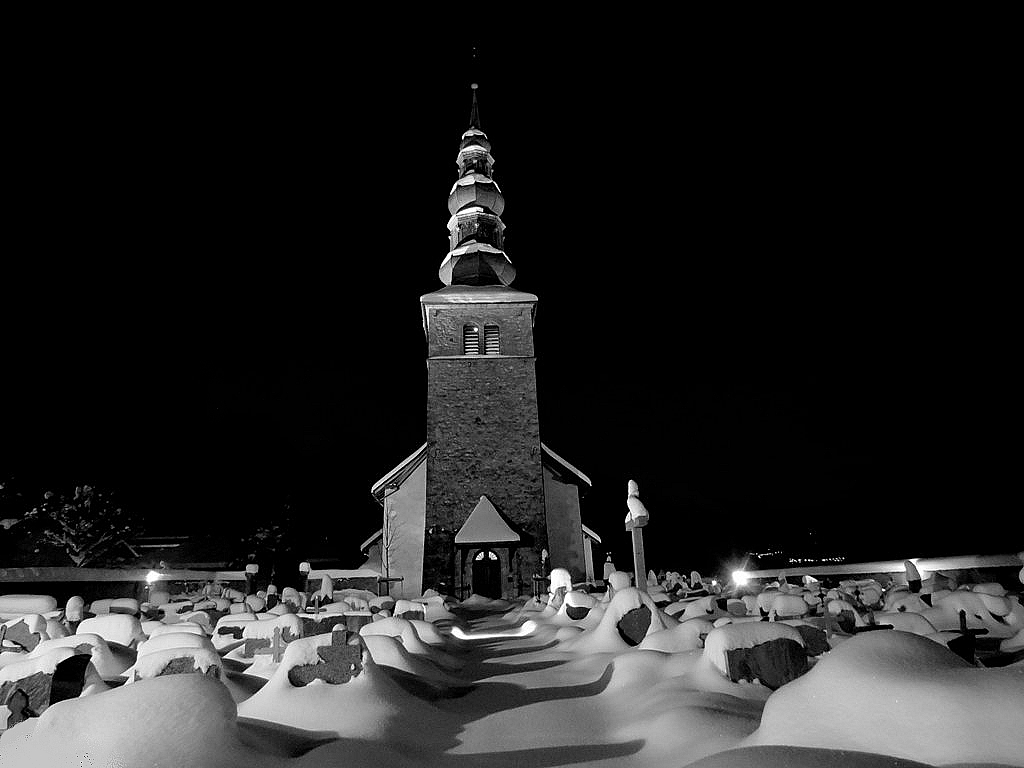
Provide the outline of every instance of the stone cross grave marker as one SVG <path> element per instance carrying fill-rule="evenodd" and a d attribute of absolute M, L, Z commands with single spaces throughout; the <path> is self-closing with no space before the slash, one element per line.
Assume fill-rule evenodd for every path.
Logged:
<path fill-rule="evenodd" d="M 270 655 L 274 663 L 280 663 L 285 650 L 286 643 L 282 641 L 282 632 L 280 627 L 275 627 L 272 640 L 269 645 L 252 650 L 252 655 Z"/>

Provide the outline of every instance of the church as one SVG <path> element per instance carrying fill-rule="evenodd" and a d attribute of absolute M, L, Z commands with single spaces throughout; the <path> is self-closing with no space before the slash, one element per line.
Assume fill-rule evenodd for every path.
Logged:
<path fill-rule="evenodd" d="M 427 344 L 427 410 L 425 442 L 372 486 L 371 492 L 383 509 L 383 527 L 361 547 L 385 577 L 396 579 L 390 593 L 397 597 L 419 597 L 428 587 L 462 599 L 474 593 L 493 598 L 512 597 L 532 591 L 535 577 L 542 577 L 558 566 L 569 570 L 575 582 L 594 578 L 593 544 L 601 539 L 581 521 L 581 501 L 591 484 L 588 477 L 541 441 L 533 334 L 538 296 L 510 287 L 517 272 L 503 249 L 505 199 L 492 176 L 491 144 L 480 126 L 477 87 L 474 83 L 470 127 L 462 135 L 457 157 L 458 175 L 448 197 L 450 248 L 438 271 L 443 287 L 420 298 L 422 322 Z"/>

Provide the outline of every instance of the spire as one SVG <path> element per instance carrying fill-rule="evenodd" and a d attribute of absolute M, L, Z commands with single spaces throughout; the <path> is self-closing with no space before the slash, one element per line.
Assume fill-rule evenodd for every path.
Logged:
<path fill-rule="evenodd" d="M 459 169 L 459 177 L 449 193 L 448 205 L 451 217 L 448 223 L 450 238 L 450 249 L 438 272 L 444 285 L 488 286 L 510 285 L 515 276 L 515 270 L 503 249 L 504 225 L 500 217 L 504 210 L 504 199 L 498 186 L 491 177 L 494 160 L 490 153 L 491 145 L 480 125 L 477 91 L 479 85 L 472 83 L 472 97 L 471 126 L 462 135 L 456 162 Z"/>
<path fill-rule="evenodd" d="M 470 127 L 477 130 L 481 130 L 477 92 L 478 84 L 476 83 L 471 84 L 472 94 L 472 103 Z"/>

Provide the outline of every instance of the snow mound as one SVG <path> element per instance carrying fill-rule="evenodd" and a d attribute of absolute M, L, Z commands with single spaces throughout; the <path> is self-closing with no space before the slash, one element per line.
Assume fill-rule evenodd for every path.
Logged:
<path fill-rule="evenodd" d="M 771 745 L 725 750 L 689 764 L 685 768 L 935 768 L 927 764 L 909 760 L 893 761 L 892 757 L 871 753 Z"/>
<path fill-rule="evenodd" d="M 639 649 L 675 653 L 699 649 L 704 647 L 704 638 L 710 634 L 714 626 L 709 620 L 697 618 L 685 621 L 676 626 L 647 636 L 640 645 Z"/>
<path fill-rule="evenodd" d="M 143 630 L 149 630 L 147 633 L 150 639 L 164 634 L 189 633 L 199 635 L 206 635 L 204 628 L 197 623 L 187 622 L 178 622 L 170 624 L 165 624 L 158 622 L 152 625 L 148 622 L 143 624 Z"/>
<path fill-rule="evenodd" d="M 6 768 L 68 768 L 76 766 L 175 768 L 182 766 L 201 766 L 205 768 L 247 768 L 282 765 L 283 761 L 270 762 L 265 754 L 242 743 L 237 729 L 235 705 L 226 687 L 217 681 L 198 675 L 172 675 L 145 680 L 92 696 L 58 702 L 50 707 L 23 732 L 21 724 L 0 741 L 0 763 Z M 111 727 L 112 723 L 150 724 L 150 727 Z"/>
<path fill-rule="evenodd" d="M 997 596 L 963 590 L 958 590 L 947 594 L 940 599 L 933 601 L 934 607 L 919 612 L 938 630 L 954 630 L 960 628 L 960 611 L 964 612 L 968 628 L 975 629 L 987 629 L 989 637 L 998 638 L 1012 637 L 1024 627 L 1024 609 L 1015 598 Z"/>
<path fill-rule="evenodd" d="M 280 629 L 283 636 L 286 631 L 294 638 L 301 637 L 302 633 L 302 621 L 296 614 L 286 614 L 272 619 L 252 621 L 242 624 L 242 636 L 246 639 L 272 639 L 276 629 Z"/>
<path fill-rule="evenodd" d="M 435 625 L 431 622 L 413 619 L 409 621 L 421 641 L 431 646 L 442 646 L 446 645 L 445 639 L 438 631 Z"/>
<path fill-rule="evenodd" d="M 57 647 L 42 654 L 31 657 L 25 654 L 18 654 L 22 659 L 15 663 L 10 663 L 0 669 L 0 683 L 22 679 L 39 672 L 46 674 L 53 674 L 58 664 L 75 655 L 76 651 L 72 648 L 64 647 Z"/>
<path fill-rule="evenodd" d="M 913 634 L 897 631 L 863 633 L 843 642 L 800 678 L 779 689 L 768 699 L 759 729 L 746 740 L 751 745 L 777 744 L 873 752 L 938 764 L 990 762 L 1018 766 L 1024 765 L 1024 667 L 974 668 L 943 646 Z"/>
<path fill-rule="evenodd" d="M 39 640 L 44 640 L 49 638 L 47 631 L 47 619 L 38 614 L 26 614 L 6 620 L 0 627 L 5 627 L 7 632 L 16 625 L 23 623 L 27 629 L 27 633 L 39 635 Z M 13 641 L 9 638 L 5 638 L 3 645 L 7 647 L 14 647 Z"/>
<path fill-rule="evenodd" d="M 177 659 L 190 658 L 194 661 L 185 672 L 196 670 L 205 675 L 213 668 L 212 675 L 219 677 L 221 673 L 222 662 L 217 652 L 211 649 L 199 647 L 171 647 L 160 649 L 155 649 L 148 653 L 138 657 L 135 664 L 128 668 L 124 673 L 127 678 L 127 683 L 132 683 L 140 679 L 148 679 L 160 676 L 164 669 Z M 190 638 L 196 636 L 186 635 Z"/>
<path fill-rule="evenodd" d="M 74 635 L 42 641 L 26 658 L 30 659 L 45 655 L 58 648 L 66 648 L 84 650 L 83 646 L 89 649 L 93 666 L 101 677 L 114 677 L 122 674 L 128 665 L 116 657 L 112 652 L 106 641 L 100 636 L 92 633 L 79 633 Z"/>
<path fill-rule="evenodd" d="M 512 607 L 512 604 L 505 600 L 488 598 L 474 593 L 467 598 L 459 603 L 460 607 L 476 610 L 506 610 Z M 394 612 L 398 612 L 397 604 Z"/>
<path fill-rule="evenodd" d="M 206 636 L 187 632 L 177 633 L 172 632 L 159 635 L 139 644 L 137 651 L 138 659 L 155 652 L 173 648 L 200 648 L 215 652 L 214 646 Z"/>
<path fill-rule="evenodd" d="M 432 623 L 415 620 L 408 620 L 396 617 L 389 617 L 362 626 L 359 631 L 360 635 L 367 636 L 389 636 L 400 640 L 407 652 L 425 657 L 443 666 L 454 667 L 458 666 L 458 662 L 447 653 L 439 648 L 436 642 L 429 644 L 422 639 L 419 633 L 423 631 L 430 636 L 431 640 L 440 639 L 440 635 L 430 633 L 427 627 L 433 628 Z"/>
<path fill-rule="evenodd" d="M 114 642 L 130 648 L 135 642 L 144 640 L 146 637 L 139 619 L 134 616 L 126 614 L 107 614 L 83 620 L 77 628 L 77 632 L 98 634 L 109 643 Z"/>
<path fill-rule="evenodd" d="M 56 599 L 47 595 L 9 594 L 0 596 L 0 620 L 12 619 L 27 614 L 45 614 L 57 610 L 58 605 Z"/>
<path fill-rule="evenodd" d="M 400 639 L 389 635 L 369 635 L 364 638 L 365 645 L 375 663 L 379 666 L 385 666 L 397 669 L 411 674 L 420 679 L 445 684 L 458 684 L 459 681 L 419 656 L 411 654 Z"/>
<path fill-rule="evenodd" d="M 93 601 L 90 607 L 90 612 L 98 616 L 113 613 L 119 613 L 138 614 L 139 610 L 139 602 L 132 598 L 107 598 Z"/>
<path fill-rule="evenodd" d="M 622 652 L 634 646 L 625 640 L 620 630 L 620 622 L 631 612 L 641 608 L 648 608 L 650 616 L 650 622 L 645 631 L 642 640 L 654 633 L 676 625 L 677 621 L 660 610 L 647 594 L 632 587 L 627 587 L 616 592 L 602 615 L 598 624 L 562 644 L 562 649 L 576 653 Z"/>
<path fill-rule="evenodd" d="M 721 610 L 718 605 L 716 596 L 711 595 L 698 598 L 686 603 L 680 620 L 688 620 L 698 618 L 711 619 L 712 621 L 716 618 L 731 615 L 726 612 Z"/>
<path fill-rule="evenodd" d="M 278 669 L 263 687 L 237 708 L 240 716 L 273 722 L 301 729 L 325 732 L 351 738 L 380 739 L 386 735 L 415 730 L 417 738 L 428 744 L 433 734 L 446 731 L 445 716 L 424 702 L 405 692 L 385 672 L 378 668 L 367 649 L 363 646 L 359 673 L 344 683 L 336 684 L 316 680 L 298 688 L 290 682 L 289 673 L 293 668 L 319 662 L 318 647 L 332 642 L 329 634 L 296 640 L 289 643 Z"/>

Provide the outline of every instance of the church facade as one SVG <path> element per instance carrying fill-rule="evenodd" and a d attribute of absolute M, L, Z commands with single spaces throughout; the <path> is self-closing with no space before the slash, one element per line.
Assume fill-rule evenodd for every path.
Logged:
<path fill-rule="evenodd" d="M 492 177 L 491 144 L 481 128 L 474 84 L 470 128 L 462 135 L 457 160 L 459 175 L 448 196 L 450 248 L 438 272 L 444 287 L 419 299 L 427 345 L 427 377 L 426 442 L 372 486 L 371 492 L 383 508 L 383 528 L 363 546 L 376 546 L 383 575 L 403 579 L 391 590 L 395 596 L 416 597 L 429 587 L 460 598 L 475 592 L 488 597 L 512 597 L 531 590 L 534 575 L 542 576 L 555 567 L 568 568 L 576 581 L 593 577 L 591 547 L 599 538 L 582 524 L 580 500 L 590 486 L 589 478 L 541 442 L 533 333 L 538 296 L 511 287 L 516 272 L 503 249 L 503 195 Z"/>

